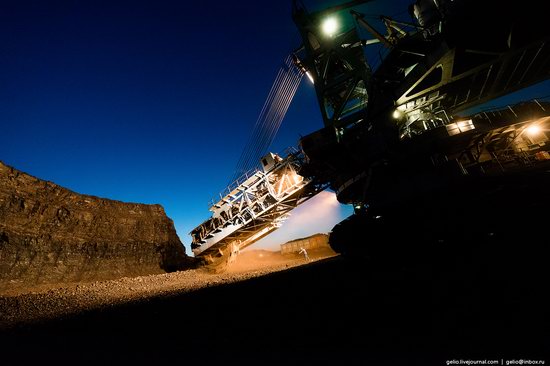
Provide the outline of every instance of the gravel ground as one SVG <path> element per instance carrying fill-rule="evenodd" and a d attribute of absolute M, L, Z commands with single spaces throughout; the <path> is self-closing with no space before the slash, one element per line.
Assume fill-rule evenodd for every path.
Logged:
<path fill-rule="evenodd" d="M 7 291 L 0 294 L 0 329 L 6 329 L 55 318 L 61 318 L 89 310 L 116 306 L 124 303 L 141 301 L 151 297 L 179 294 L 207 287 L 236 282 L 306 264 L 303 258 L 294 256 L 270 261 L 266 263 L 255 263 L 248 265 L 233 268 L 225 273 L 215 274 L 210 273 L 203 269 L 198 269 L 164 274 L 95 282 L 42 286 L 24 291 L 18 290 Z M 311 262 L 326 258 L 330 255 L 311 256 Z"/>

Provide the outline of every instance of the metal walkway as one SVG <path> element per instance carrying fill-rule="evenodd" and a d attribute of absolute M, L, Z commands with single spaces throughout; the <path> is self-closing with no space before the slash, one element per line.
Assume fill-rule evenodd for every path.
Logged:
<path fill-rule="evenodd" d="M 284 158 L 276 154 L 270 153 L 261 159 L 262 169 L 256 169 L 244 175 L 220 194 L 221 199 L 211 205 L 210 210 L 213 216 L 191 231 L 192 241 L 191 247 L 195 256 L 205 259 L 207 263 L 213 263 L 219 260 L 230 257 L 280 227 L 288 216 L 290 211 L 325 189 L 327 185 L 319 185 L 297 174 L 304 160 L 303 154 L 296 150 L 290 150 Z"/>

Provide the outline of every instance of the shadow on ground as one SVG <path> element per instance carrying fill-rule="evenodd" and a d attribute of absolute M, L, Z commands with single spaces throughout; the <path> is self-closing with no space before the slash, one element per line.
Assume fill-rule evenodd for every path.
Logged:
<path fill-rule="evenodd" d="M 387 264 L 375 265 L 366 260 L 350 260 L 338 257 L 239 283 L 208 288 L 191 293 L 150 299 L 146 301 L 82 314 L 41 324 L 23 326 L 2 332 L 2 364 L 21 365 L 41 363 L 70 364 L 223 364 L 286 365 L 290 364 L 365 365 L 444 365 L 450 359 L 496 359 L 519 358 L 544 359 L 550 343 L 548 309 L 544 300 L 547 289 L 547 258 L 540 243 L 504 246 L 507 237 L 469 248 L 455 247 L 433 252 L 435 257 L 411 260 L 405 267 L 395 268 Z"/>

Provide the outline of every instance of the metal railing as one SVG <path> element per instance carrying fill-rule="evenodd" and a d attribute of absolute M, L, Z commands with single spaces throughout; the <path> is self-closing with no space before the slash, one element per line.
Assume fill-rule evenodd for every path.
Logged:
<path fill-rule="evenodd" d="M 259 172 L 263 175 L 263 171 L 259 162 L 258 165 L 245 172 L 232 182 L 217 195 L 220 197 L 213 197 L 209 202 L 209 207 L 215 206 L 214 205 L 245 182 Z M 302 152 L 297 148 L 292 146 L 284 149 L 283 151 L 275 155 L 287 157 L 295 154 L 299 154 Z"/>

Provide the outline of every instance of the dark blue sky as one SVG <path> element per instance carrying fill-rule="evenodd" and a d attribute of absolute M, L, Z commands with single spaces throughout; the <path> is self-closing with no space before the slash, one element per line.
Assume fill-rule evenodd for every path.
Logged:
<path fill-rule="evenodd" d="M 256 1 L 99 1 L 95 0 L 43 1 L 12 0 L 0 2 L 0 160 L 37 177 L 49 180 L 78 192 L 125 201 L 162 204 L 170 217 L 174 219 L 178 233 L 188 247 L 188 231 L 209 216 L 207 201 L 224 188 L 265 99 L 282 60 L 297 43 L 298 36 L 290 15 L 290 0 Z M 322 124 L 312 86 L 303 81 L 272 149 L 278 151 L 297 143 L 299 137 L 320 128 Z M 360 7 L 362 11 L 373 14 L 406 15 L 406 6 L 413 0 L 379 1 Z M 309 1 L 316 4 L 330 4 L 336 1 Z"/>

